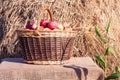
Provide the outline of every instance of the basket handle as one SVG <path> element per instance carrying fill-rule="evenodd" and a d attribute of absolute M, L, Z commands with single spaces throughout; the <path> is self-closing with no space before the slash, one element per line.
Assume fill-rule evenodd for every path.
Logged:
<path fill-rule="evenodd" d="M 39 20 L 41 18 L 41 13 L 46 11 L 49 13 L 50 19 L 52 22 L 53 20 L 52 13 L 50 9 L 47 7 L 45 8 L 44 8 L 41 10 L 39 11 L 41 12 L 39 15 Z"/>
<path fill-rule="evenodd" d="M 49 14 L 51 22 L 52 21 L 53 21 L 52 13 L 50 9 L 48 7 L 44 8 L 41 10 L 40 11 L 40 12 L 37 25 L 37 30 L 40 25 L 39 24 L 41 17 L 41 16 L 46 10 Z"/>
<path fill-rule="evenodd" d="M 45 9 L 44 7 L 41 11 L 40 9 L 39 17 L 37 23 L 37 27 L 35 31 L 34 29 L 34 34 L 40 36 L 39 30 L 40 22 L 42 16 L 41 16 L 46 10 L 49 14 L 51 22 L 52 21 L 53 21 L 52 13 L 50 9 L 47 7 Z"/>

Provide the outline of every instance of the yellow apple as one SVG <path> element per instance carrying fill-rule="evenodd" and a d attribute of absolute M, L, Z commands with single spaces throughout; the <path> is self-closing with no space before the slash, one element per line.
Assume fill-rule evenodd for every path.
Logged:
<path fill-rule="evenodd" d="M 58 27 L 57 28 L 61 30 L 64 30 L 64 26 L 62 24 L 58 24 Z"/>
<path fill-rule="evenodd" d="M 52 29 L 46 28 L 44 28 L 43 31 L 50 31 Z"/>
<path fill-rule="evenodd" d="M 52 31 L 60 31 L 60 29 L 55 29 Z"/>

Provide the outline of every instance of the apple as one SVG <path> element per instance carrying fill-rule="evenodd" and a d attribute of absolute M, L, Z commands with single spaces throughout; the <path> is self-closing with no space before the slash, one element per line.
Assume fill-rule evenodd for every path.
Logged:
<path fill-rule="evenodd" d="M 37 21 L 36 19 L 32 26 L 32 29 L 36 29 L 37 27 Z"/>
<path fill-rule="evenodd" d="M 62 24 L 58 24 L 58 27 L 56 27 L 60 30 L 64 30 L 64 26 Z"/>
<path fill-rule="evenodd" d="M 70 25 L 66 23 L 63 24 L 65 30 L 67 31 L 71 31 L 72 29 Z"/>
<path fill-rule="evenodd" d="M 46 28 L 44 28 L 43 31 L 50 31 L 52 29 Z"/>
<path fill-rule="evenodd" d="M 61 31 L 59 29 L 55 29 L 52 31 Z"/>
<path fill-rule="evenodd" d="M 37 21 L 36 19 L 34 23 L 32 23 L 29 21 L 27 22 L 26 29 L 36 29 L 37 27 Z"/>
<path fill-rule="evenodd" d="M 68 31 L 72 31 L 72 30 L 71 26 L 69 26 L 64 28 L 66 29 L 64 30 Z"/>
<path fill-rule="evenodd" d="M 40 25 L 40 26 L 44 26 L 45 28 L 48 27 L 48 23 L 50 22 L 48 19 L 44 18 L 42 20 L 41 18 Z"/>
<path fill-rule="evenodd" d="M 26 29 L 32 29 L 33 24 L 31 23 L 29 22 L 31 21 L 27 22 Z"/>
<path fill-rule="evenodd" d="M 39 26 L 39 30 L 42 31 L 44 30 L 44 26 Z"/>
<path fill-rule="evenodd" d="M 55 21 L 49 22 L 48 27 L 49 28 L 52 30 L 58 27 L 58 21 L 56 19 Z"/>

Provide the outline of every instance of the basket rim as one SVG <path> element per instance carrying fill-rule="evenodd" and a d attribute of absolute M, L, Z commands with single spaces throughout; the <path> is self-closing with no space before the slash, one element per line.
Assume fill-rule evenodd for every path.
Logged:
<path fill-rule="evenodd" d="M 48 31 L 38 31 L 41 32 L 78 32 L 75 30 L 70 31 L 72 30 L 69 31 L 68 29 L 68 31 L 64 30 L 54 31 L 56 30 L 52 30 Z M 28 32 L 32 32 L 36 30 L 32 30 L 23 28 L 20 28 L 15 31 L 17 31 Z"/>

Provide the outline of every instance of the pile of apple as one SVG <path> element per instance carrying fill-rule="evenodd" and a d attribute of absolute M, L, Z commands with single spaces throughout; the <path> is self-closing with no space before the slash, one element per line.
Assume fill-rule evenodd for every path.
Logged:
<path fill-rule="evenodd" d="M 38 29 L 40 31 L 52 31 L 50 30 L 55 31 L 63 31 L 63 30 L 67 31 L 71 31 L 72 29 L 70 25 L 66 23 L 63 24 L 59 23 L 60 22 L 56 20 L 52 21 L 47 20 L 49 19 L 43 18 L 43 20 L 42 18 L 40 22 L 39 22 L 40 24 L 37 29 L 37 21 L 36 19 L 33 23 L 29 22 L 27 23 L 26 28 L 27 29 L 33 30 Z"/>

